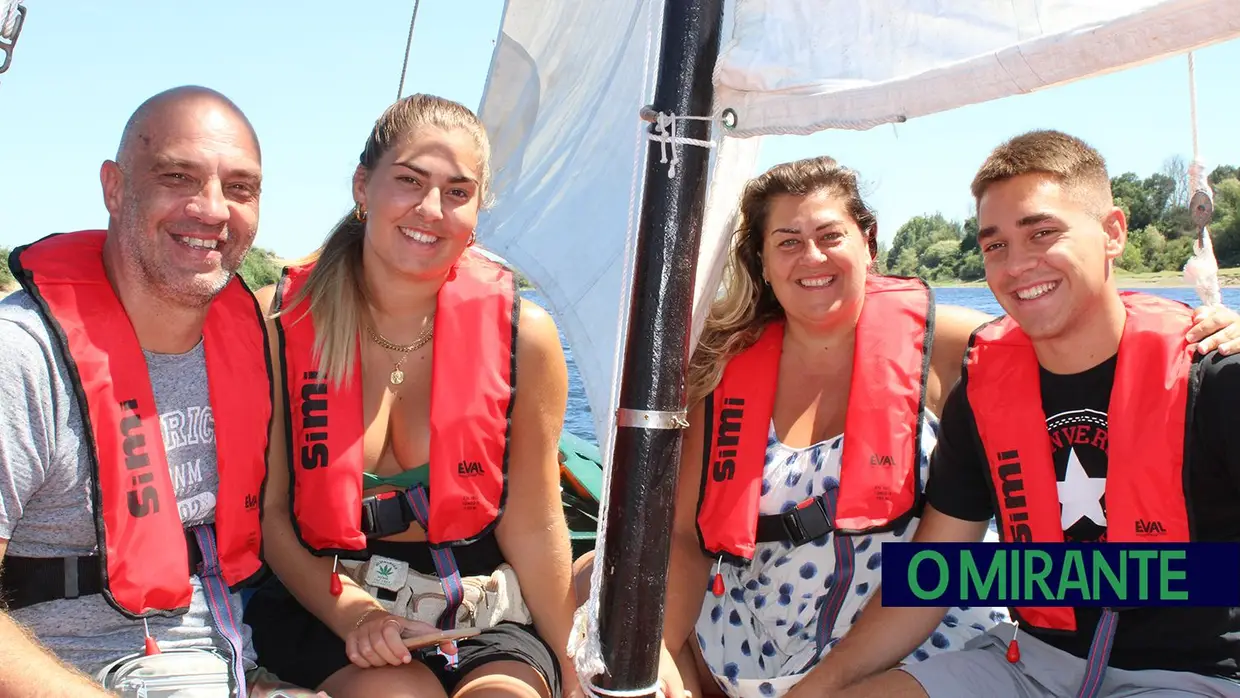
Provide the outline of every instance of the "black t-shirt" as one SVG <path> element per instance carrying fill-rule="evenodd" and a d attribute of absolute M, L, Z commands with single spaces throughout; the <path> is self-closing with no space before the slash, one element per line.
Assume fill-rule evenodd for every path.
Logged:
<path fill-rule="evenodd" d="M 1107 474 L 1107 416 L 1117 357 L 1112 358 L 1080 374 L 1061 375 L 1040 371 L 1042 405 L 1051 437 L 1053 457 L 1058 483 L 1071 482 L 1072 487 L 1061 487 L 1061 520 L 1067 541 L 1106 541 L 1106 501 L 1102 494 Z M 1212 352 L 1199 362 L 1201 382 L 1191 425 L 1186 498 L 1193 541 L 1240 542 L 1240 356 L 1222 357 Z M 1125 670 L 1166 669 L 1240 678 L 1240 608 L 1145 607 L 1120 612 L 1109 665 Z M 943 408 L 938 444 L 932 458 L 925 494 L 930 504 L 945 514 L 973 522 L 993 519 L 995 495 L 963 380 L 954 387 Z M 1022 625 L 1021 630 L 1078 657 L 1086 658 L 1101 608 L 1076 608 L 1076 632 L 1046 632 Z"/>

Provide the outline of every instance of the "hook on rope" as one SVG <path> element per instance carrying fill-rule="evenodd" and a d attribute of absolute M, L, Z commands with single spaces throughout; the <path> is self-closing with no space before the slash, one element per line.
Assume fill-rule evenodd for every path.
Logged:
<path fill-rule="evenodd" d="M 1215 305 L 1221 303 L 1221 293 L 1218 281 L 1218 268 L 1208 227 L 1212 220 L 1213 210 L 1213 200 L 1200 149 L 1196 97 L 1194 53 L 1190 51 L 1187 56 L 1190 117 L 1193 153 L 1193 161 L 1189 168 L 1190 185 L 1193 192 L 1189 202 L 1190 219 L 1197 230 L 1192 256 L 1188 259 L 1183 269 L 1185 277 L 1196 289 L 1199 297 L 1205 305 Z"/>
<path fill-rule="evenodd" d="M 1204 237 L 1208 234 L 1207 228 L 1212 221 L 1213 211 L 1213 200 L 1207 191 L 1199 189 L 1193 193 L 1188 206 L 1192 223 L 1197 230 L 1197 239 L 1199 243 L 1204 243 Z"/>
<path fill-rule="evenodd" d="M 0 74 L 5 73 L 11 65 L 13 52 L 25 21 L 27 9 L 24 5 L 14 3 L 9 8 L 7 16 L 0 17 L 0 54 L 4 54 L 0 60 Z"/>
<path fill-rule="evenodd" d="M 643 107 L 639 112 L 640 119 L 655 124 L 655 131 L 649 134 L 648 138 L 661 144 L 661 163 L 669 165 L 668 178 L 674 178 L 679 160 L 679 154 L 674 146 L 678 144 L 683 145 L 693 145 L 710 149 L 716 146 L 715 140 L 704 140 L 679 136 L 677 132 L 677 124 L 681 121 L 704 121 L 712 124 L 718 122 L 727 130 L 735 129 L 737 122 L 736 112 L 730 108 L 726 108 L 717 116 L 688 116 L 656 111 L 650 107 Z M 669 145 L 672 152 L 669 158 Z"/>

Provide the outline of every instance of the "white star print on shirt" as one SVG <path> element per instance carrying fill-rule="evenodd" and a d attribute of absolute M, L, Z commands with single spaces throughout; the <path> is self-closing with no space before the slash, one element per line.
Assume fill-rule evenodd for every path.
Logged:
<path fill-rule="evenodd" d="M 1083 468 L 1074 449 L 1070 449 L 1064 480 L 1057 483 L 1059 499 L 1062 506 L 1061 519 L 1062 528 L 1066 530 L 1082 518 L 1088 518 L 1098 526 L 1106 526 L 1106 519 L 1100 501 L 1105 492 L 1106 478 L 1090 478 Z"/>

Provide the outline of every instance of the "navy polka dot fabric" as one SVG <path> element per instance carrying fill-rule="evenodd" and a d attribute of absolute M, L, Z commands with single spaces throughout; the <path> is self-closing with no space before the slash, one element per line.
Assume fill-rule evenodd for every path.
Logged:
<path fill-rule="evenodd" d="M 855 559 L 853 573 L 841 605 L 828 603 L 838 579 L 832 535 L 796 548 L 785 542 L 758 544 L 752 564 L 741 566 L 724 562 L 719 568 L 728 592 L 717 598 L 707 589 L 695 633 L 703 655 L 722 691 L 735 698 L 779 698 L 849 631 L 881 582 L 882 542 L 911 540 L 917 520 L 891 532 L 857 538 L 852 542 Z M 804 448 L 791 448 L 777 441 L 772 427 L 769 437 L 761 491 L 761 513 L 780 513 L 839 487 L 842 436 Z M 1007 619 L 1006 609 L 980 608 L 951 608 L 938 629 L 905 660 L 913 663 L 961 646 L 987 628 Z M 922 483 L 926 480 L 929 454 L 933 447 L 937 425 L 929 415 L 922 431 Z M 822 627 L 822 612 L 839 608 L 832 626 Z"/>

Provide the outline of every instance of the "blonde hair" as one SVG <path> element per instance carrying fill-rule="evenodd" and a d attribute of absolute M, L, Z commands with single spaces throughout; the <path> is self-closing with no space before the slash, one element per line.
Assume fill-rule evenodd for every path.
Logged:
<path fill-rule="evenodd" d="M 832 157 L 820 156 L 777 165 L 747 184 L 740 201 L 738 228 L 735 232 L 725 268 L 722 294 L 711 309 L 688 369 L 688 396 L 691 407 L 717 388 L 727 362 L 756 341 L 767 324 L 784 317 L 784 312 L 770 286 L 763 281 L 762 252 L 764 235 L 771 199 L 778 195 L 804 196 L 825 191 L 846 199 L 846 208 L 866 238 L 872 260 L 877 257 L 877 218 L 861 197 L 856 172 L 839 165 Z"/>
<path fill-rule="evenodd" d="M 971 192 L 978 202 L 990 185 L 1018 176 L 1035 173 L 1049 175 L 1091 207 L 1098 207 L 1097 215 L 1103 215 L 1113 202 L 1112 192 L 1105 161 L 1097 151 L 1080 139 L 1055 130 L 1036 130 L 1017 136 L 995 148 L 980 167 L 971 184 Z"/>
<path fill-rule="evenodd" d="M 369 299 L 362 278 L 362 258 L 365 224 L 350 210 L 334 227 L 321 247 L 306 257 L 293 262 L 293 266 L 314 265 L 303 288 L 291 302 L 272 315 L 283 313 L 309 299 L 308 312 L 313 314 L 316 330 L 314 355 L 328 379 L 339 385 L 353 370 L 357 358 L 356 339 L 363 327 L 363 309 Z M 370 174 L 384 155 L 395 145 L 408 138 L 420 127 L 434 127 L 445 131 L 462 130 L 469 134 L 477 145 L 481 172 L 479 194 L 481 201 L 487 202 L 490 178 L 490 143 L 484 127 L 474 112 L 459 103 L 431 95 L 413 94 L 389 106 L 375 123 L 359 159 L 360 166 Z"/>

